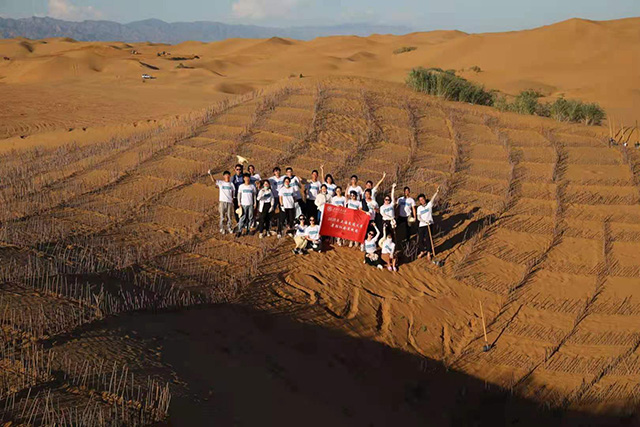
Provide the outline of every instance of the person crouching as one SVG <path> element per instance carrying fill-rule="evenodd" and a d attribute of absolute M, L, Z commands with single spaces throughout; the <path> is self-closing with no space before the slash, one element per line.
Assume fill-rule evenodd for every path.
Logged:
<path fill-rule="evenodd" d="M 295 233 L 294 237 L 295 247 L 293 250 L 294 254 L 307 254 L 308 237 L 306 219 L 305 215 L 301 215 L 298 219 L 299 223 L 295 225 Z"/>
<path fill-rule="evenodd" d="M 375 267 L 382 270 L 383 268 L 380 258 L 377 252 L 377 242 L 380 236 L 380 232 L 376 225 L 374 225 L 375 232 L 371 230 L 367 232 L 367 237 L 364 243 L 364 248 L 365 254 L 364 259 L 364 263 Z"/>

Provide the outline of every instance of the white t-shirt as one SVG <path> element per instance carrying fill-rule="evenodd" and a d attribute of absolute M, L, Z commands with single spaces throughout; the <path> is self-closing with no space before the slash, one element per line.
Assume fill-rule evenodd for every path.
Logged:
<path fill-rule="evenodd" d="M 307 236 L 307 231 L 308 227 L 307 226 L 303 226 L 299 224 L 298 223 L 295 227 L 296 231 L 296 236 L 298 237 L 302 237 Z"/>
<path fill-rule="evenodd" d="M 379 208 L 379 206 L 377 202 L 373 199 L 370 199 L 372 200 L 366 202 L 369 210 L 368 213 L 370 217 L 371 220 L 375 220 L 376 212 L 375 210 Z"/>
<path fill-rule="evenodd" d="M 279 189 L 279 195 L 282 199 L 282 208 L 287 209 L 294 209 L 295 203 L 294 196 L 295 192 L 294 188 L 290 186 L 289 187 L 283 186 Z"/>
<path fill-rule="evenodd" d="M 380 208 L 380 213 L 382 217 L 383 220 L 388 221 L 393 220 L 395 217 L 395 208 L 393 204 L 389 203 L 390 204 L 383 204 Z"/>
<path fill-rule="evenodd" d="M 357 194 L 359 200 L 363 199 L 362 198 L 363 193 L 363 189 L 359 185 L 354 187 L 350 185 L 347 189 L 346 195 L 350 197 L 351 191 L 355 191 Z"/>
<path fill-rule="evenodd" d="M 269 179 L 271 186 L 272 191 L 275 197 L 277 197 L 279 193 L 278 193 L 280 188 L 282 187 L 284 179 L 284 176 L 276 177 L 275 175 L 269 178 Z"/>
<path fill-rule="evenodd" d="M 222 202 L 233 203 L 234 193 L 235 195 L 235 187 L 231 182 L 227 182 L 223 180 L 216 180 L 216 185 L 219 189 L 219 201 Z"/>
<path fill-rule="evenodd" d="M 319 225 L 316 225 L 312 226 L 308 226 L 306 230 L 306 232 L 309 238 L 314 241 L 318 241 L 320 238 L 320 227 Z"/>
<path fill-rule="evenodd" d="M 269 203 L 273 206 L 274 197 L 273 192 L 272 194 L 271 190 L 267 190 L 263 188 L 259 192 L 257 197 L 259 206 L 259 211 L 262 212 L 265 204 Z"/>
<path fill-rule="evenodd" d="M 310 181 L 306 184 L 307 198 L 309 200 L 315 200 L 317 195 L 319 192 L 322 184 L 318 181 Z"/>
<path fill-rule="evenodd" d="M 347 206 L 345 206 L 349 209 L 357 210 L 361 208 L 362 205 L 361 202 L 362 201 L 349 199 L 347 202 Z"/>
<path fill-rule="evenodd" d="M 253 182 L 260 181 L 261 179 L 261 178 L 260 174 L 256 173 L 255 174 L 251 176 L 251 181 Z"/>
<path fill-rule="evenodd" d="M 254 185 L 250 184 L 249 185 L 245 184 L 241 184 L 238 189 L 238 198 L 240 206 L 253 206 L 254 204 L 256 193 L 257 191 Z"/>
<path fill-rule="evenodd" d="M 387 239 L 383 242 L 382 249 L 382 253 L 385 254 L 393 254 L 395 251 L 395 244 L 392 239 Z"/>
<path fill-rule="evenodd" d="M 417 208 L 417 219 L 420 221 L 418 226 L 422 227 L 433 224 L 433 220 L 432 213 L 433 202 L 431 201 L 424 205 L 419 205 Z"/>
<path fill-rule="evenodd" d="M 302 197 L 300 189 L 301 186 L 299 178 L 296 176 L 294 176 L 290 178 L 290 185 L 294 190 L 294 199 L 299 201 Z"/>
<path fill-rule="evenodd" d="M 337 185 L 335 183 L 329 184 L 325 182 L 324 184 L 327 186 L 327 191 L 330 196 L 332 196 L 335 194 L 335 190 L 337 187 Z"/>
<path fill-rule="evenodd" d="M 412 208 L 415 206 L 415 200 L 409 196 L 408 198 L 403 196 L 398 199 L 399 215 L 401 217 L 408 217 L 412 216 L 413 212 Z"/>
<path fill-rule="evenodd" d="M 371 254 L 371 253 L 375 253 L 377 249 L 377 242 L 378 238 L 375 237 L 372 239 L 365 240 L 364 244 L 364 248 L 365 252 Z"/>
<path fill-rule="evenodd" d="M 335 206 L 338 206 L 345 207 L 346 202 L 346 198 L 343 196 L 335 196 L 331 198 L 331 204 Z"/>

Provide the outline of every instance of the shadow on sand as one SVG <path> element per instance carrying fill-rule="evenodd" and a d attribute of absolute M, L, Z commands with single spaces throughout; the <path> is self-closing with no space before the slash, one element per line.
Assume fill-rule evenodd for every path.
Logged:
<path fill-rule="evenodd" d="M 297 322 L 286 314 L 270 314 L 243 306 L 220 305 L 175 312 L 130 314 L 106 320 L 100 327 L 154 341 L 162 346 L 162 361 L 171 366 L 185 387 L 174 391 L 168 426 L 242 426 L 269 425 L 292 426 L 398 426 L 611 425 L 635 421 L 611 417 L 599 417 L 581 413 L 544 410 L 537 402 L 528 401 L 462 373 L 446 371 L 440 362 L 424 359 L 373 341 L 356 338 L 323 326 Z"/>

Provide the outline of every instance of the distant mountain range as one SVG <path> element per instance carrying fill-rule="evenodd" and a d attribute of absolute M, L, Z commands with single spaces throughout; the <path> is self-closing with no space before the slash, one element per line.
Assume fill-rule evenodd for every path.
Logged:
<path fill-rule="evenodd" d="M 216 22 L 182 22 L 168 23 L 161 20 L 151 19 L 124 24 L 111 21 L 91 21 L 73 22 L 44 17 L 32 17 L 19 19 L 0 18 L 0 38 L 25 37 L 35 39 L 54 37 L 68 37 L 81 41 L 106 41 L 176 43 L 191 40 L 207 42 L 235 38 L 268 38 L 276 36 L 304 40 L 333 35 L 349 35 L 366 36 L 377 33 L 384 34 L 405 34 L 413 30 L 403 26 L 389 26 L 363 23 L 326 26 L 281 28 L 228 24 Z"/>

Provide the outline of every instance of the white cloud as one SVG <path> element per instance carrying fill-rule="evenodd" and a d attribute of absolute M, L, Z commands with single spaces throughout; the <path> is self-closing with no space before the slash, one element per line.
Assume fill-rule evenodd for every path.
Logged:
<path fill-rule="evenodd" d="M 300 0 L 236 0 L 232 5 L 232 10 L 235 17 L 242 18 L 255 19 L 257 20 L 269 17 L 283 17 L 289 14 L 300 2 Z"/>
<path fill-rule="evenodd" d="M 77 6 L 69 0 L 48 0 L 48 16 L 55 18 L 67 20 L 78 21 L 88 19 L 98 19 L 103 17 L 103 14 L 98 10 L 91 6 Z"/>

